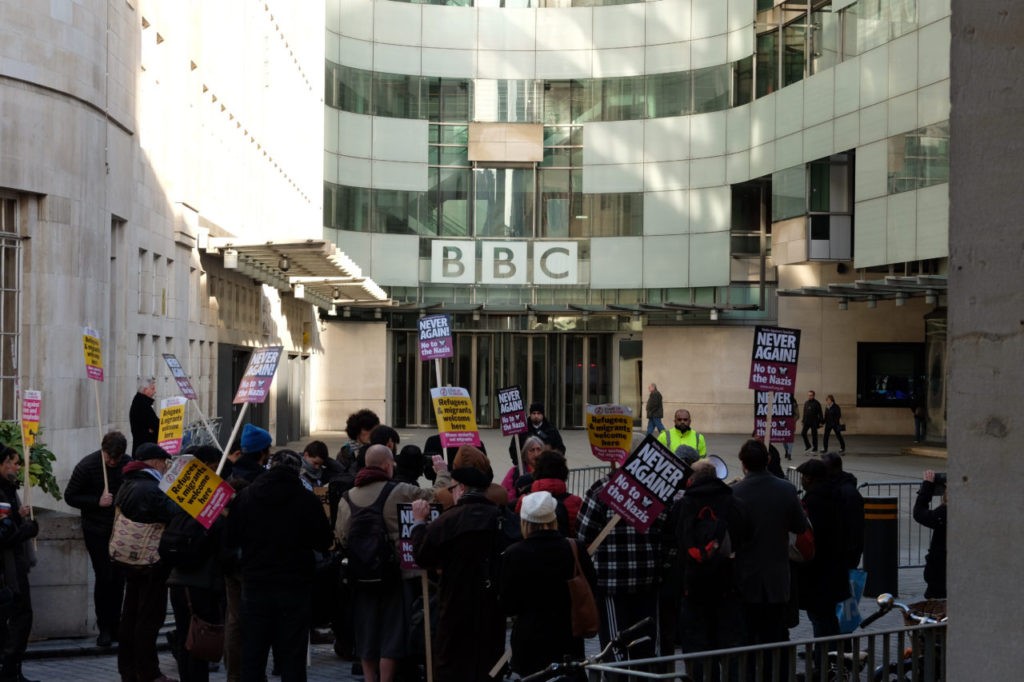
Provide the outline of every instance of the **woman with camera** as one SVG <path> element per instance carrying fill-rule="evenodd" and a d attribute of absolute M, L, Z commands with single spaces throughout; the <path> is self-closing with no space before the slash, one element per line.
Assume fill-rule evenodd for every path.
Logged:
<path fill-rule="evenodd" d="M 925 598 L 946 598 L 946 546 L 947 506 L 946 477 L 944 473 L 937 474 L 931 470 L 925 470 L 923 476 L 923 482 L 918 492 L 913 511 L 913 519 L 924 526 L 933 530 L 932 536 L 925 562 L 924 577 L 926 584 Z M 932 498 L 937 493 L 941 494 L 941 503 L 933 509 L 930 508 Z"/>

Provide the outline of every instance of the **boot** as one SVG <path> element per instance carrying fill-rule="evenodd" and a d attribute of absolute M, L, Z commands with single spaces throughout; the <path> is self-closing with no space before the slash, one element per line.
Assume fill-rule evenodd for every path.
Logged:
<path fill-rule="evenodd" d="M 5 662 L 0 670 L 0 682 L 39 682 L 35 680 L 30 680 L 22 674 L 22 666 L 20 662 L 15 663 Z"/>

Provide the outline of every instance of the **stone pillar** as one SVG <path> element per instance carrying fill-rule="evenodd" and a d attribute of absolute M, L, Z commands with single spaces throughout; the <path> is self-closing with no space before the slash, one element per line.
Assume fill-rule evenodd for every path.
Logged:
<path fill-rule="evenodd" d="M 80 516 L 38 508 L 35 515 L 40 527 L 37 543 L 37 564 L 29 574 L 34 615 L 32 639 L 85 636 L 94 632 L 94 615 L 92 611 L 89 583 L 91 569 L 82 534 Z"/>
<path fill-rule="evenodd" d="M 1016 0 L 952 0 L 950 210 L 949 350 L 948 444 L 949 448 L 949 637 L 946 680 L 1010 680 L 1021 674 L 1019 637 L 1022 597 L 1019 578 L 1024 572 L 1024 524 L 1020 523 L 1024 478 L 1024 398 L 1024 289 L 1020 280 L 1024 248 L 1022 172 L 1024 168 L 1024 48 L 1024 8 Z"/>

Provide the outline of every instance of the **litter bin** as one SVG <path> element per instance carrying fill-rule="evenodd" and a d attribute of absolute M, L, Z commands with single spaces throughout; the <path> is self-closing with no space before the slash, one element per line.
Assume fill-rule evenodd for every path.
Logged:
<path fill-rule="evenodd" d="M 867 574 L 864 596 L 875 597 L 883 593 L 898 594 L 899 541 L 898 522 L 898 498 L 894 497 L 864 498 L 864 525 L 865 539 L 863 559 L 863 567 Z"/>

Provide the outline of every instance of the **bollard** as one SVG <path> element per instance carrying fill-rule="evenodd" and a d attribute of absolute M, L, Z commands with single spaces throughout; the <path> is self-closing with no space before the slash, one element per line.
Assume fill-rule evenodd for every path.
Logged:
<path fill-rule="evenodd" d="M 864 526 L 865 538 L 863 560 L 863 567 L 867 574 L 864 596 L 875 597 L 884 593 L 898 594 L 899 539 L 898 516 L 898 498 L 894 497 L 864 498 Z"/>

